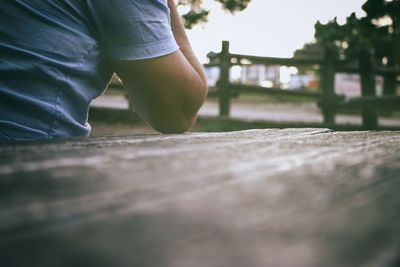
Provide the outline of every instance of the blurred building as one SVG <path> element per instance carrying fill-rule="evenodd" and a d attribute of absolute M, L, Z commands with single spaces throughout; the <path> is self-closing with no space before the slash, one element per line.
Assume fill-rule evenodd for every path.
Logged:
<path fill-rule="evenodd" d="M 230 81 L 233 83 L 237 83 L 261 86 L 267 88 L 278 88 L 288 90 L 304 90 L 317 91 L 320 87 L 320 79 L 318 74 L 312 72 L 299 74 L 296 68 L 277 65 L 272 65 L 268 66 L 264 65 L 244 65 L 242 66 L 232 66 L 230 73 Z M 335 93 L 338 95 L 342 95 L 348 98 L 357 97 L 361 96 L 361 89 L 360 78 L 358 74 L 353 74 L 337 73 L 335 76 Z M 206 76 L 210 87 L 216 86 L 220 73 L 219 67 L 212 67 L 210 68 L 206 68 Z M 377 75 L 376 80 L 376 95 L 380 97 L 383 93 L 383 78 Z"/>
<path fill-rule="evenodd" d="M 356 74 L 337 73 L 335 76 L 335 93 L 338 95 L 342 95 L 346 97 L 346 98 L 359 97 L 361 96 L 361 88 L 360 75 Z M 382 96 L 383 92 L 383 79 L 381 76 L 377 76 L 375 80 L 376 80 L 376 95 L 378 96 Z"/>

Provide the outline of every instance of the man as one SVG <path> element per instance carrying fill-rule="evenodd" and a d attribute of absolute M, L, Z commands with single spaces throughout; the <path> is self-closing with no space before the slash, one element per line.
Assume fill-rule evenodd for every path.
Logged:
<path fill-rule="evenodd" d="M 192 51 L 173 0 L 5 0 L 0 4 L 0 141 L 14 141 L 48 139 L 88 136 L 90 132 L 90 126 L 87 122 L 88 109 L 90 102 L 104 91 L 114 72 L 121 78 L 137 112 L 155 129 L 164 133 L 177 133 L 184 132 L 193 125 L 198 110 L 204 101 L 207 91 L 206 79 L 202 68 Z"/>

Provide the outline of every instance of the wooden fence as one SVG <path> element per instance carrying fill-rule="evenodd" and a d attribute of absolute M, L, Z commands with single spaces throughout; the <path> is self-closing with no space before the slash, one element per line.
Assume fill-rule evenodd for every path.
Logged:
<path fill-rule="evenodd" d="M 378 128 L 378 109 L 395 110 L 400 110 L 400 97 L 396 96 L 376 96 L 376 89 L 375 76 L 380 75 L 387 79 L 392 81 L 400 76 L 400 68 L 390 68 L 377 66 L 374 61 L 374 55 L 372 50 L 362 49 L 360 53 L 358 62 L 351 62 L 343 60 L 337 60 L 334 52 L 332 48 L 326 48 L 322 57 L 318 58 L 285 58 L 263 57 L 248 55 L 229 53 L 229 41 L 222 41 L 222 49 L 220 53 L 209 53 L 210 63 L 203 66 L 206 68 L 215 67 L 219 68 L 219 78 L 215 88 L 210 91 L 209 95 L 216 95 L 219 100 L 219 115 L 225 117 L 230 115 L 231 98 L 236 96 L 244 92 L 252 92 L 269 95 L 286 95 L 303 97 L 306 96 L 314 99 L 318 102 L 322 112 L 324 124 L 329 127 L 335 125 L 335 117 L 339 108 L 353 108 L 361 110 L 363 128 L 373 130 Z M 233 83 L 230 80 L 230 68 L 234 66 L 249 65 L 252 64 L 271 65 L 292 66 L 297 67 L 318 66 L 320 70 L 320 88 L 317 92 L 301 90 L 282 90 L 279 88 L 269 88 L 253 85 Z M 355 98 L 347 99 L 343 96 L 335 94 L 335 73 L 359 74 L 361 85 L 361 96 Z M 114 89 L 123 89 L 122 83 L 115 81 L 110 84 L 109 88 Z"/>
<path fill-rule="evenodd" d="M 385 78 L 391 78 L 400 76 L 400 68 L 386 68 L 378 67 L 374 62 L 374 56 L 372 51 L 364 48 L 360 53 L 358 62 L 350 62 L 336 59 L 335 54 L 332 48 L 326 48 L 322 58 L 282 58 L 262 57 L 247 55 L 235 54 L 231 54 L 229 50 L 229 42 L 223 40 L 221 53 L 209 53 L 210 63 L 205 65 L 206 68 L 211 67 L 218 67 L 220 71 L 219 79 L 216 85 L 217 89 L 216 93 L 219 99 L 219 112 L 220 116 L 229 116 L 231 98 L 236 95 L 242 92 L 256 92 L 262 94 L 279 94 L 296 96 L 307 96 L 315 98 L 319 102 L 322 112 L 325 125 L 335 125 L 335 116 L 338 108 L 361 108 L 363 129 L 378 129 L 378 121 L 377 108 L 392 109 L 400 109 L 400 97 L 392 96 L 376 97 L 375 79 L 376 75 L 381 75 Z M 320 69 L 320 88 L 319 92 L 308 92 L 300 91 L 280 90 L 276 88 L 267 88 L 259 86 L 233 83 L 230 80 L 230 67 L 237 65 L 244 65 L 244 61 L 248 64 L 277 65 L 298 67 L 313 66 L 318 65 Z M 356 73 L 360 74 L 361 87 L 361 96 L 347 100 L 343 97 L 335 94 L 335 73 Z"/>

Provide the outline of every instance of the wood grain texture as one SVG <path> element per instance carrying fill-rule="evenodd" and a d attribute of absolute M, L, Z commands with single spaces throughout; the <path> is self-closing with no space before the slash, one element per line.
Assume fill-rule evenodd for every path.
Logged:
<path fill-rule="evenodd" d="M 399 266 L 400 244 L 400 132 L 333 132 L 327 129 L 273 129 L 222 133 L 195 133 L 180 135 L 144 135 L 98 138 L 82 141 L 70 141 L 12 146 L 0 146 L 0 266 L 172 266 L 176 267 L 221 266 Z"/>

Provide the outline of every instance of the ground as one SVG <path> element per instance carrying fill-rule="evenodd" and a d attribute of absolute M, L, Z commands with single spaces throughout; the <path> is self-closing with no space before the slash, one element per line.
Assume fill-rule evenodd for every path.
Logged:
<path fill-rule="evenodd" d="M 229 122 L 216 119 L 218 115 L 218 104 L 216 99 L 210 99 L 204 104 L 199 113 L 200 117 L 199 122 L 191 131 L 220 131 L 259 128 L 311 127 L 321 127 L 323 119 L 319 108 L 316 103 L 306 98 L 301 99 L 284 97 L 280 98 L 274 97 L 258 96 L 248 94 L 232 100 L 231 117 L 233 120 Z M 113 121 L 109 120 L 105 122 L 97 119 L 90 121 L 93 127 L 91 136 L 114 135 L 122 135 L 136 133 L 156 133 L 149 126 L 139 120 L 134 123 L 127 123 L 117 117 Z M 100 107 L 118 109 L 124 110 L 128 109 L 128 102 L 123 92 L 109 92 L 93 101 L 92 107 Z M 343 125 L 336 129 L 344 130 L 353 130 L 360 129 L 361 121 L 361 115 L 348 113 L 336 115 L 336 123 Z M 379 124 L 384 127 L 400 128 L 400 112 L 386 112 L 379 117 Z"/>
<path fill-rule="evenodd" d="M 136 135 L 53 142 L 47 142 L 0 147 L 0 265 L 17 267 L 62 266 L 129 267 L 133 266 L 170 267 L 263 267 L 267 266 L 290 267 L 365 267 L 400 267 L 400 234 L 398 224 L 400 217 L 400 198 L 398 192 L 400 185 L 400 132 L 335 132 L 328 129 L 269 129 L 221 133 L 196 133 L 177 135 Z"/>

